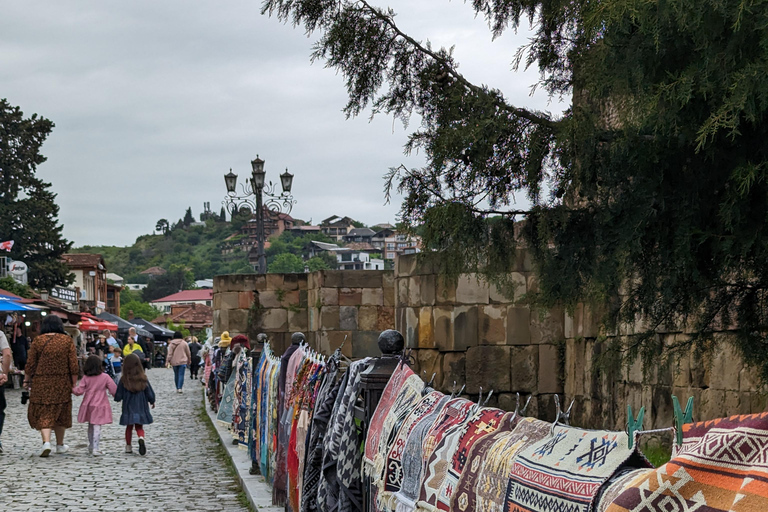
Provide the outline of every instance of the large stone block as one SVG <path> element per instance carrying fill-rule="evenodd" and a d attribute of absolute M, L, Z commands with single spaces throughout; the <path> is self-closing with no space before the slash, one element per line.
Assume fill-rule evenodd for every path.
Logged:
<path fill-rule="evenodd" d="M 236 309 L 229 310 L 229 323 L 230 335 L 234 336 L 236 334 L 245 334 L 248 330 L 248 310 Z"/>
<path fill-rule="evenodd" d="M 563 389 L 562 380 L 564 376 L 563 371 L 559 357 L 559 352 L 557 346 L 553 345 L 543 344 L 539 346 L 538 393 L 562 393 Z"/>
<path fill-rule="evenodd" d="M 503 305 L 486 305 L 479 308 L 479 335 L 478 344 L 505 345 L 507 342 L 507 306 Z"/>
<path fill-rule="evenodd" d="M 418 348 L 418 337 L 419 321 L 418 308 L 405 308 L 405 332 L 400 331 L 405 337 L 406 348 Z"/>
<path fill-rule="evenodd" d="M 254 301 L 254 291 L 245 291 L 243 292 L 239 292 L 239 303 L 238 308 L 241 309 L 250 309 L 250 308 Z"/>
<path fill-rule="evenodd" d="M 321 321 L 320 323 L 321 316 L 319 308 L 308 308 L 309 331 L 321 331 Z"/>
<path fill-rule="evenodd" d="M 268 309 L 263 311 L 261 318 L 261 325 L 264 331 L 288 331 L 288 311 L 284 309 Z"/>
<path fill-rule="evenodd" d="M 743 367 L 740 356 L 729 343 L 720 343 L 712 357 L 712 368 L 710 382 L 710 388 L 734 391 L 738 391 L 740 387 L 739 381 L 740 373 Z"/>
<path fill-rule="evenodd" d="M 326 287 L 335 288 L 339 288 L 343 287 L 343 274 L 349 271 L 333 270 L 325 270 L 323 272 L 321 286 Z M 354 270 L 349 272 L 355 272 Z"/>
<path fill-rule="evenodd" d="M 489 289 L 490 295 L 489 295 L 491 303 L 499 303 L 504 304 L 515 303 L 521 300 L 527 292 L 527 279 L 525 275 L 519 272 L 513 272 L 509 275 L 512 282 L 512 290 L 501 290 L 494 284 L 490 284 Z"/>
<path fill-rule="evenodd" d="M 453 347 L 453 306 L 443 307 L 436 306 L 432 308 L 433 320 L 433 334 L 436 346 L 444 351 L 446 347 Z"/>
<path fill-rule="evenodd" d="M 302 277 L 302 279 L 306 280 L 305 274 L 283 274 L 283 289 L 289 291 L 299 290 L 299 278 Z"/>
<path fill-rule="evenodd" d="M 452 305 L 456 303 L 457 284 L 456 281 L 449 277 L 444 275 L 438 275 L 436 278 L 436 295 L 435 300 L 437 305 Z"/>
<path fill-rule="evenodd" d="M 343 272 L 342 283 L 344 288 L 382 288 L 382 277 L 383 271 L 375 270 L 358 270 L 354 271 L 347 271 Z"/>
<path fill-rule="evenodd" d="M 212 306 L 214 310 L 218 310 L 221 309 L 221 293 L 218 292 L 213 295 L 213 301 Z"/>
<path fill-rule="evenodd" d="M 415 276 L 408 278 L 408 305 L 411 307 L 418 307 L 422 305 L 421 296 L 421 276 Z"/>
<path fill-rule="evenodd" d="M 478 321 L 478 308 L 475 306 L 462 306 L 453 308 L 453 336 L 445 339 L 441 339 L 436 336 L 436 344 L 438 348 L 444 351 L 464 351 L 469 347 L 477 344 Z"/>
<path fill-rule="evenodd" d="M 431 349 L 435 347 L 434 327 L 432 321 L 432 307 L 426 306 L 419 309 L 419 327 L 418 336 L 419 338 L 418 345 L 420 349 Z"/>
<path fill-rule="evenodd" d="M 395 309 L 392 307 L 383 306 L 377 308 L 377 324 L 376 328 L 379 332 L 390 329 L 396 329 L 395 316 Z"/>
<path fill-rule="evenodd" d="M 239 309 L 239 292 L 225 292 L 220 294 L 219 295 L 220 299 L 220 303 L 221 309 Z"/>
<path fill-rule="evenodd" d="M 515 270 L 519 272 L 532 272 L 534 269 L 532 256 L 527 249 L 516 249 L 516 257 Z"/>
<path fill-rule="evenodd" d="M 292 290 L 288 291 L 284 290 L 278 290 L 278 294 L 282 297 L 282 305 L 287 307 L 288 306 L 300 306 L 302 302 L 301 297 L 302 292 L 298 290 Z M 305 302 L 303 307 L 306 307 L 306 295 L 305 298 Z"/>
<path fill-rule="evenodd" d="M 320 326 L 321 330 L 340 330 L 340 311 L 339 306 L 324 306 L 320 309 L 321 313 Z"/>
<path fill-rule="evenodd" d="M 354 331 L 358 329 L 358 312 L 357 307 L 351 306 L 339 306 L 339 329 L 344 330 Z"/>
<path fill-rule="evenodd" d="M 374 331 L 354 331 L 352 334 L 352 358 L 377 357 L 381 355 L 381 352 L 378 346 L 378 332 Z"/>
<path fill-rule="evenodd" d="M 420 302 L 422 305 L 429 306 L 435 305 L 436 301 L 436 288 L 437 274 L 427 274 L 420 277 L 419 293 L 420 297 Z"/>
<path fill-rule="evenodd" d="M 386 270 L 382 272 L 382 288 L 386 289 L 395 287 L 395 274 L 393 270 Z"/>
<path fill-rule="evenodd" d="M 510 347 L 511 375 L 510 373 L 511 391 L 525 393 L 538 392 L 538 382 L 539 346 L 532 345 L 522 347 L 516 346 Z"/>
<path fill-rule="evenodd" d="M 219 325 L 220 329 L 216 332 L 222 333 L 221 332 L 229 330 L 229 310 L 225 310 L 223 309 L 218 311 L 219 315 Z"/>
<path fill-rule="evenodd" d="M 349 358 L 355 357 L 353 354 L 352 331 L 323 331 L 319 333 L 319 340 L 321 351 L 326 354 L 330 354 L 338 348 L 342 346 L 342 354 Z"/>
<path fill-rule="evenodd" d="M 414 274 L 417 268 L 417 254 L 407 255 L 398 254 L 395 259 L 395 275 L 398 277 L 408 277 Z"/>
<path fill-rule="evenodd" d="M 442 388 L 444 392 L 450 391 L 455 381 L 457 384 L 457 391 L 466 381 L 466 355 L 462 352 L 448 352 L 443 354 L 442 368 L 443 378 L 443 386 Z"/>
<path fill-rule="evenodd" d="M 283 274 L 266 274 L 267 284 L 267 290 L 276 290 L 284 288 L 284 281 Z"/>
<path fill-rule="evenodd" d="M 220 319 L 221 311 L 217 309 L 213 311 L 213 322 L 212 327 L 214 335 L 217 336 L 225 329 L 221 329 L 221 323 Z"/>
<path fill-rule="evenodd" d="M 419 365 L 420 376 L 425 382 L 429 382 L 431 379 L 433 374 L 435 374 L 435 378 L 433 387 L 436 389 L 443 389 L 443 369 L 442 364 L 443 360 L 443 356 L 438 350 L 422 349 L 418 351 L 417 357 Z"/>
<path fill-rule="evenodd" d="M 507 312 L 507 344 L 512 345 L 526 345 L 531 344 L 531 312 L 528 307 L 518 306 L 509 306 Z"/>
<path fill-rule="evenodd" d="M 361 305 L 362 301 L 362 288 L 341 288 L 339 291 L 339 306 L 357 306 Z"/>
<path fill-rule="evenodd" d="M 322 306 L 334 306 L 339 305 L 339 288 L 330 288 L 324 287 L 319 289 L 319 296 Z"/>
<path fill-rule="evenodd" d="M 398 307 L 405 307 L 409 306 L 409 292 L 408 290 L 409 278 L 401 278 L 396 280 L 396 284 L 397 292 L 396 297 L 397 301 L 396 303 Z"/>
<path fill-rule="evenodd" d="M 564 338 L 569 339 L 583 337 L 583 329 L 582 325 L 583 313 L 583 304 L 579 303 L 574 308 L 573 312 L 564 311 Z"/>
<path fill-rule="evenodd" d="M 384 288 L 363 288 L 362 291 L 361 305 L 370 306 L 380 306 L 384 305 Z"/>
<path fill-rule="evenodd" d="M 476 274 L 463 274 L 458 279 L 456 291 L 456 302 L 463 304 L 489 304 L 489 299 L 490 291 L 488 283 L 479 278 Z"/>
<path fill-rule="evenodd" d="M 541 313 L 537 312 L 532 312 L 530 325 L 531 337 L 531 343 L 536 344 L 549 344 L 562 341 L 564 338 L 564 314 L 562 309 L 555 308 L 549 311 Z"/>
<path fill-rule="evenodd" d="M 273 308 L 279 308 L 283 307 L 281 299 L 282 294 L 275 290 L 268 290 L 263 292 L 259 293 L 259 302 L 261 307 L 270 309 Z"/>
<path fill-rule="evenodd" d="M 485 393 L 492 390 L 498 393 L 511 391 L 510 376 L 510 347 L 492 346 L 475 346 L 468 349 L 466 353 L 466 392 L 471 394 L 478 393 L 481 387 Z"/>
<path fill-rule="evenodd" d="M 302 332 L 306 333 L 308 330 L 308 311 L 305 309 L 300 309 L 295 311 L 291 310 L 288 311 L 288 316 L 289 332 Z"/>
<path fill-rule="evenodd" d="M 374 331 L 378 329 L 378 307 L 374 306 L 361 306 L 358 311 L 358 329 L 365 331 Z"/>
<path fill-rule="evenodd" d="M 385 287 L 383 290 L 383 305 L 390 307 L 394 307 L 396 304 L 396 287 Z"/>

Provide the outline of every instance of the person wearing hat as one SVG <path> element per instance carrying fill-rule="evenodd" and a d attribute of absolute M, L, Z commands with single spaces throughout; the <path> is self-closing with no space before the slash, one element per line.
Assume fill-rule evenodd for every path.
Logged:
<path fill-rule="evenodd" d="M 232 339 L 228 331 L 224 331 L 221 336 L 218 346 L 221 348 L 228 348 L 232 341 Z"/>
<path fill-rule="evenodd" d="M 250 350 L 250 346 L 248 338 L 243 335 L 238 335 L 231 339 L 229 350 L 220 367 L 217 371 L 217 374 L 222 383 L 226 383 L 228 382 L 233 370 L 233 364 L 236 357 L 243 348 Z"/>

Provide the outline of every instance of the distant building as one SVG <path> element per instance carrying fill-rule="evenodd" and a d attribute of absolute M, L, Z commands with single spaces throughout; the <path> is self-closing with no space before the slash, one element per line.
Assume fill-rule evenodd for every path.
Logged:
<path fill-rule="evenodd" d="M 139 273 L 143 275 L 148 275 L 150 279 L 154 277 L 165 275 L 168 272 L 162 268 L 157 266 L 153 266 Z"/>
<path fill-rule="evenodd" d="M 130 290 L 135 291 L 140 291 L 147 287 L 149 285 L 145 284 L 125 284 L 124 287 Z"/>
<path fill-rule="evenodd" d="M 270 212 L 264 206 L 264 229 L 265 239 L 274 236 L 280 236 L 284 231 L 293 229 L 295 223 L 293 218 L 289 214 L 282 213 L 275 215 Z M 247 237 L 246 245 L 251 246 L 257 245 L 258 239 L 257 219 L 254 217 L 242 226 L 240 233 Z"/>
<path fill-rule="evenodd" d="M 418 236 L 399 233 L 393 229 L 385 228 L 376 233 L 371 240 L 371 245 L 381 252 L 384 259 L 389 260 L 394 260 L 397 254 L 411 254 L 421 252 L 421 240 Z"/>
<path fill-rule="evenodd" d="M 323 234 L 337 241 L 342 241 L 344 236 L 350 231 L 356 228 L 355 227 L 352 219 L 348 217 L 340 217 L 335 215 L 324 220 L 320 224 L 320 228 Z"/>
<path fill-rule="evenodd" d="M 310 258 L 318 254 L 324 252 L 332 252 L 336 257 L 339 270 L 384 270 L 384 263 L 383 259 L 371 258 L 371 253 L 377 252 L 375 248 L 369 244 L 363 243 L 354 243 L 350 244 L 346 247 L 339 247 L 333 244 L 314 241 L 310 250 Z"/>
<path fill-rule="evenodd" d="M 75 276 L 74 287 L 79 290 L 80 311 L 91 311 L 97 314 L 107 310 L 107 289 L 106 264 L 101 254 L 65 254 L 61 257 Z"/>
<path fill-rule="evenodd" d="M 176 306 L 197 304 L 209 306 L 212 306 L 213 294 L 213 289 L 197 289 L 195 290 L 186 290 L 164 297 L 155 300 L 150 302 L 151 305 L 157 308 L 161 311 L 167 313 L 171 312 L 173 307 Z"/>
<path fill-rule="evenodd" d="M 204 279 L 195 281 L 196 288 L 205 289 L 212 289 L 213 287 L 213 279 Z"/>
<path fill-rule="evenodd" d="M 118 286 L 123 286 L 124 284 L 124 278 L 114 273 L 107 273 L 106 276 L 107 280 Z"/>
<path fill-rule="evenodd" d="M 385 229 L 390 229 L 394 230 L 395 228 L 396 227 L 391 224 L 387 223 L 382 223 L 371 226 L 371 230 L 372 229 L 377 232 Z"/>
<path fill-rule="evenodd" d="M 183 323 L 186 328 L 196 332 L 212 326 L 213 322 L 213 309 L 210 305 L 196 304 L 179 305 L 175 305 L 170 308 L 167 313 L 153 320 L 152 323 L 165 327 L 167 326 L 169 321 L 176 325 Z"/>
<path fill-rule="evenodd" d="M 307 234 L 319 234 L 322 232 L 320 226 L 313 226 L 304 224 L 302 225 L 294 225 L 289 231 L 299 236 Z"/>
<path fill-rule="evenodd" d="M 347 234 L 343 236 L 343 241 L 347 243 L 366 243 L 370 244 L 374 235 L 377 233 L 368 228 L 355 228 L 350 230 Z"/>

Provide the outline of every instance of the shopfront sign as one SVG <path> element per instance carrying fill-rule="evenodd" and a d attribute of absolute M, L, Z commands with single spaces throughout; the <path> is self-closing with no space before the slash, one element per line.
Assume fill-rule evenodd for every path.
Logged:
<path fill-rule="evenodd" d="M 13 261 L 8 264 L 8 270 L 12 275 L 19 276 L 25 275 L 28 272 L 28 268 L 27 264 L 21 261 Z"/>
<path fill-rule="evenodd" d="M 77 293 L 75 289 L 67 288 L 59 286 L 54 286 L 50 292 L 50 296 L 63 301 L 75 303 L 79 301 L 78 300 Z"/>

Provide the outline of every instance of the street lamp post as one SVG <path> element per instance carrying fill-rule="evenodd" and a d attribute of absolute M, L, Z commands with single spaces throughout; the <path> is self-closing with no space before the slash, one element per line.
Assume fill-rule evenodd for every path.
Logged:
<path fill-rule="evenodd" d="M 272 218 L 282 213 L 290 213 L 293 206 L 296 202 L 291 194 L 293 175 L 286 170 L 280 177 L 282 192 L 277 193 L 277 183 L 269 182 L 265 184 L 266 173 L 264 169 L 264 160 L 260 159 L 257 154 L 257 158 L 251 161 L 252 170 L 251 179 L 241 186 L 242 194 L 238 195 L 237 190 L 237 175 L 231 171 L 224 176 L 227 192 L 227 197 L 222 203 L 232 216 L 242 211 L 248 211 L 255 213 L 257 222 L 257 241 L 258 247 L 256 271 L 260 274 L 265 274 L 267 270 L 266 257 L 264 249 L 265 238 L 264 221 L 265 214 Z"/>

